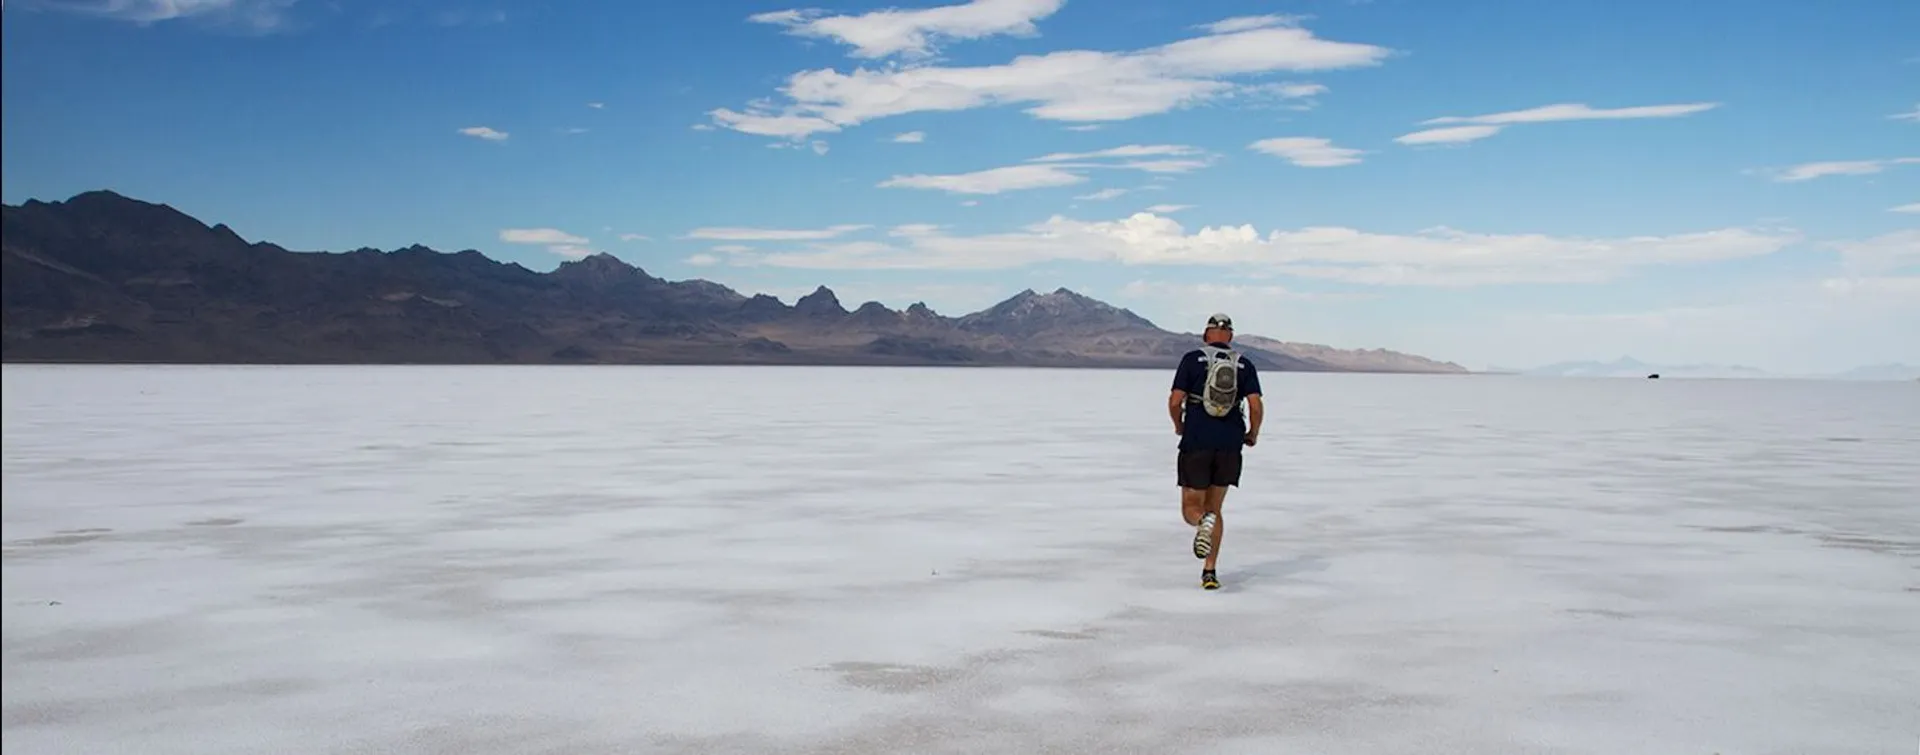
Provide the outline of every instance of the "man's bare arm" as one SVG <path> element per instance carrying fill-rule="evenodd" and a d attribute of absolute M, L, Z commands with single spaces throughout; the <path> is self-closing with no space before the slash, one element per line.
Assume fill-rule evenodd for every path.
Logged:
<path fill-rule="evenodd" d="M 1262 424 L 1264 416 L 1264 405 L 1262 396 L 1256 393 L 1248 395 L 1247 404 L 1249 411 L 1247 437 L 1247 445 L 1253 445 L 1257 440 Z"/>
<path fill-rule="evenodd" d="M 1176 434 L 1183 434 L 1184 406 L 1186 402 L 1186 393 L 1179 389 L 1173 389 L 1170 395 L 1168 405 L 1169 416 L 1172 421 Z"/>

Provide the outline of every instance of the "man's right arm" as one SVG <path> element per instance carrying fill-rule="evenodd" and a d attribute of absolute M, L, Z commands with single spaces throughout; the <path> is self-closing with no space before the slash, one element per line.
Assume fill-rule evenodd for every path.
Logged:
<path fill-rule="evenodd" d="M 1191 361 L 1183 357 L 1175 372 L 1168 402 L 1168 412 L 1176 434 L 1183 434 L 1185 411 L 1188 395 L 1184 387 L 1192 384 L 1192 374 L 1193 370 Z"/>

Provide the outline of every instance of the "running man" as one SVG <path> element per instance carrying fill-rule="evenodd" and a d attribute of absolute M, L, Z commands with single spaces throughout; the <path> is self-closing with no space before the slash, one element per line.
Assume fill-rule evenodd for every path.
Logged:
<path fill-rule="evenodd" d="M 1238 487 L 1242 468 L 1242 447 L 1255 446 L 1263 419 L 1264 409 L 1257 372 L 1252 362 L 1232 349 L 1233 323 L 1225 313 L 1212 314 L 1203 333 L 1204 346 L 1185 353 L 1177 367 L 1168 404 L 1169 414 L 1178 437 L 1177 485 L 1181 488 L 1182 513 L 1187 524 L 1196 528 L 1193 543 L 1193 555 L 1203 559 L 1202 586 L 1210 591 L 1219 587 L 1216 571 L 1218 552 L 1224 529 L 1221 508 L 1229 487 Z"/>

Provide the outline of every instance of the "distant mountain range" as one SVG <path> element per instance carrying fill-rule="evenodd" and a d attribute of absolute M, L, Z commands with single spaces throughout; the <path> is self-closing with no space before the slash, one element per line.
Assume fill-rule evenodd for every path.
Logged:
<path fill-rule="evenodd" d="M 1610 362 L 1584 361 L 1558 363 L 1529 369 L 1489 368 L 1487 372 L 1559 377 L 1599 377 L 1644 378 L 1655 373 L 1664 378 L 1720 378 L 1724 379 L 1807 378 L 1858 380 L 1920 380 L 1920 367 L 1902 364 L 1871 365 L 1831 374 L 1777 374 L 1746 366 L 1705 364 L 1656 365 L 1625 356 Z"/>
<path fill-rule="evenodd" d="M 169 207 L 96 190 L 59 202 L 32 201 L 0 209 L 0 283 L 4 296 L 0 357 L 9 362 L 342 363 L 651 363 L 986 365 L 1171 368 L 1171 361 L 1197 344 L 1197 335 L 1164 330 L 1134 313 L 1062 288 L 1047 294 L 1027 290 L 982 311 L 951 318 L 919 303 L 897 311 L 871 301 L 849 310 L 824 286 L 788 305 L 767 294 L 746 295 L 706 280 L 666 281 L 607 254 L 595 254 L 542 274 L 468 250 L 447 254 L 416 245 L 395 251 L 301 252 L 244 240 L 224 224 L 211 226 Z M 1458 364 L 1384 350 L 1349 350 L 1241 335 L 1243 350 L 1262 368 L 1281 371 L 1466 373 Z"/>

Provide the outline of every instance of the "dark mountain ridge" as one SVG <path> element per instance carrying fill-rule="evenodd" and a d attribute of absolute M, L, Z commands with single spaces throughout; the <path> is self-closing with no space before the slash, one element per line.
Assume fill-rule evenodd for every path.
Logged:
<path fill-rule="evenodd" d="M 1195 334 L 1170 333 L 1132 312 L 1062 288 L 1047 294 L 1028 290 L 979 312 L 949 318 L 918 302 L 901 311 L 868 301 L 850 310 L 824 285 L 790 305 L 765 294 L 747 295 L 707 280 L 667 281 L 605 253 L 566 262 L 546 274 L 494 260 L 474 250 L 444 253 L 416 245 L 393 251 L 299 252 L 244 239 L 224 225 L 209 226 L 173 208 L 94 190 L 61 202 L 32 201 L 0 209 L 0 288 L 4 289 L 4 322 L 0 322 L 0 357 L 9 362 L 357 363 L 678 363 L 1000 365 L 1163 368 L 1198 342 Z M 1242 345 L 1249 357 L 1266 370 L 1353 371 L 1324 346 L 1318 358 L 1291 354 L 1277 340 Z M 1465 372 L 1457 366 L 1408 356 L 1386 371 Z"/>

